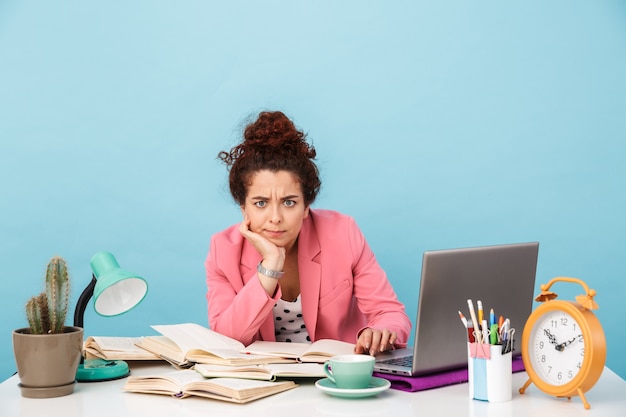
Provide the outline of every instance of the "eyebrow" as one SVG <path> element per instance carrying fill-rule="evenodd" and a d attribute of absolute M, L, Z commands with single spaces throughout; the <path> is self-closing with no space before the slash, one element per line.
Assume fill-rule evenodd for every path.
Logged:
<path fill-rule="evenodd" d="M 288 200 L 292 200 L 302 198 L 304 198 L 300 195 L 288 195 L 286 196 L 281 198 L 282 201 Z M 263 196 L 252 196 L 254 197 L 249 197 L 253 200 L 270 200 L 270 198 Z"/>
<path fill-rule="evenodd" d="M 282 198 L 283 202 L 285 200 L 291 200 L 300 198 L 303 196 L 297 195 L 289 195 Z"/>

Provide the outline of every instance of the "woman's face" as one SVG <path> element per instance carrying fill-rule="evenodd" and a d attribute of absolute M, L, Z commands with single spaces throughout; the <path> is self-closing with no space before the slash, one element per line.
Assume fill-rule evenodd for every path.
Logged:
<path fill-rule="evenodd" d="M 258 233 L 279 247 L 291 248 L 296 241 L 302 226 L 303 220 L 309 215 L 309 207 L 305 206 L 303 194 L 300 183 L 294 175 L 286 171 L 271 172 L 265 169 L 254 174 L 251 179 L 251 183 L 248 187 L 245 202 L 241 208 L 244 219 L 250 219 L 249 229 L 253 232 Z"/>

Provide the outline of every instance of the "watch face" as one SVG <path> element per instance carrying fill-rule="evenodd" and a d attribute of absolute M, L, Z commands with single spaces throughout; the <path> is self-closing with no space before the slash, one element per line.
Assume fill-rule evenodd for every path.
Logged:
<path fill-rule="evenodd" d="M 583 362 L 585 342 L 579 325 L 572 316 L 562 311 L 549 311 L 539 317 L 532 329 L 528 344 L 528 356 L 537 375 L 547 383 L 553 385 L 564 385 L 572 381 L 579 372 Z"/>

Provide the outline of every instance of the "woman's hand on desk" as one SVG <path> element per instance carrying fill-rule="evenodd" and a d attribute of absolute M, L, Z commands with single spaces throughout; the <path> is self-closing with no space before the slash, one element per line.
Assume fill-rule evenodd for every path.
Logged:
<path fill-rule="evenodd" d="M 386 329 L 380 330 L 378 329 L 366 328 L 359 335 L 355 348 L 355 353 L 360 354 L 367 354 L 374 355 L 378 353 L 393 349 L 397 337 L 396 333 Z"/>

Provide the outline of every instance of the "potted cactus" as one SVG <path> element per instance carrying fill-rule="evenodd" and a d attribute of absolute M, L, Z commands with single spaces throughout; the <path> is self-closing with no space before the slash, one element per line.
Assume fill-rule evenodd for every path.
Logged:
<path fill-rule="evenodd" d="M 45 291 L 29 300 L 26 305 L 26 310 L 29 327 L 13 330 L 13 345 L 22 396 L 33 398 L 47 398 L 71 394 L 74 390 L 76 371 L 81 358 L 83 339 L 83 329 L 79 327 L 70 327 L 65 325 L 69 305 L 70 279 L 66 263 L 61 257 L 55 256 L 49 261 L 45 277 Z"/>

